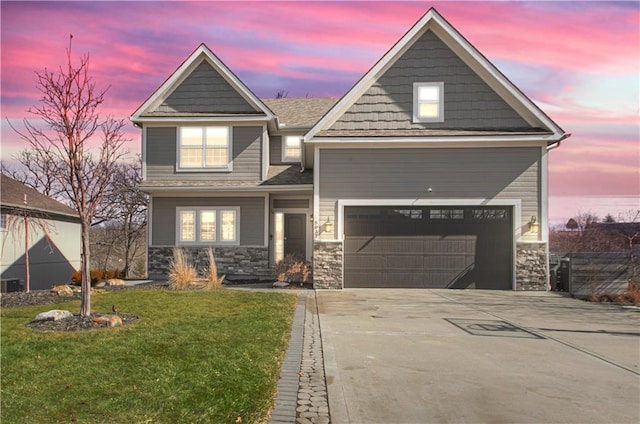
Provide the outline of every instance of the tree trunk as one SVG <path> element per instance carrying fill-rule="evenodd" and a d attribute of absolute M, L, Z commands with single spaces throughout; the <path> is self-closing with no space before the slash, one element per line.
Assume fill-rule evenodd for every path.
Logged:
<path fill-rule="evenodd" d="M 89 233 L 90 225 L 88 225 L 83 221 L 81 224 L 81 270 L 82 274 L 81 287 L 82 291 L 81 306 L 81 316 L 84 317 L 91 315 L 91 291 L 90 260 L 90 249 L 89 245 L 90 237 Z"/>

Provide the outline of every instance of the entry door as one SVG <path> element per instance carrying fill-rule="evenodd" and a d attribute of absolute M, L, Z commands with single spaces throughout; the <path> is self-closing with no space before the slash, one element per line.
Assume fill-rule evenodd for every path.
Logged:
<path fill-rule="evenodd" d="M 284 240 L 284 255 L 293 254 L 303 260 L 306 258 L 306 214 L 285 214 L 284 219 L 285 223 Z"/>

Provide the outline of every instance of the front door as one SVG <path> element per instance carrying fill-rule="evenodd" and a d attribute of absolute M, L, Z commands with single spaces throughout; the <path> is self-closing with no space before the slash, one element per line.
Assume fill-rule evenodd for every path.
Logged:
<path fill-rule="evenodd" d="M 284 214 L 284 252 L 285 256 L 291 254 L 297 256 L 303 260 L 306 258 L 306 214 Z"/>

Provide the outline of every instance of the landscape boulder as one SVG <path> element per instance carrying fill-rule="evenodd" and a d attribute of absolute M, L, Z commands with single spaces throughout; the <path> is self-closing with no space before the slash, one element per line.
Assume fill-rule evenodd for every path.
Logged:
<path fill-rule="evenodd" d="M 69 285 L 54 285 L 51 290 L 51 292 L 56 293 L 58 296 L 63 297 L 69 297 L 73 296 L 73 291 Z"/>
<path fill-rule="evenodd" d="M 73 315 L 70 311 L 64 310 L 51 310 L 49 311 L 40 313 L 34 318 L 33 322 L 46 321 L 58 321 L 67 318 L 73 317 Z"/>
<path fill-rule="evenodd" d="M 106 279 L 106 285 L 109 286 L 122 286 L 124 285 L 124 281 L 125 280 L 116 278 Z"/>

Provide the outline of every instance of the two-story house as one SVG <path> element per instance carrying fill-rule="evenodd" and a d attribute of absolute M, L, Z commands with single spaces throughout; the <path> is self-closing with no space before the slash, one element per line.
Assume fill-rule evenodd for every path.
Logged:
<path fill-rule="evenodd" d="M 142 132 L 143 189 L 150 194 L 149 223 L 149 278 L 164 278 L 173 246 L 182 246 L 203 255 L 208 246 L 214 246 L 219 268 L 228 275 L 268 279 L 274 262 L 291 252 L 312 261 L 315 287 L 434 287 L 510 289 L 545 289 L 547 285 L 547 184 L 548 150 L 568 136 L 434 9 L 430 9 L 341 99 L 311 98 L 260 99 L 206 46 L 201 44 L 131 116 Z"/>

